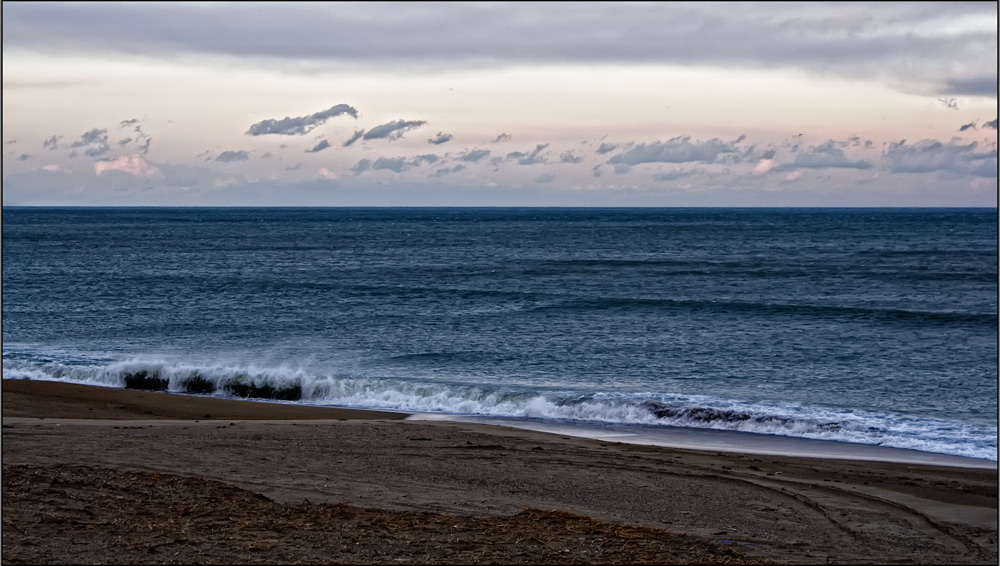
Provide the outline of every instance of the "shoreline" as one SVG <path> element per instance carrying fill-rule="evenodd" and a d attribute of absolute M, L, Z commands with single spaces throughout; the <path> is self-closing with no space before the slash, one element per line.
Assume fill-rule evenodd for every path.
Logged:
<path fill-rule="evenodd" d="M 716 451 L 763 456 L 780 456 L 877 462 L 997 470 L 998 461 L 885 446 L 853 443 L 834 440 L 812 439 L 750 432 L 668 426 L 644 427 L 633 425 L 558 423 L 535 421 L 527 419 L 419 414 L 408 415 L 407 420 L 479 423 L 630 444 L 707 451 Z"/>
<path fill-rule="evenodd" d="M 996 470 L 998 461 L 894 447 L 738 431 L 668 426 L 650 427 L 596 423 L 561 422 L 522 418 L 440 414 L 275 402 L 266 400 L 223 398 L 174 392 L 155 392 L 60 381 L 3 379 L 3 393 L 41 396 L 47 399 L 49 418 L 65 415 L 69 418 L 131 418 L 135 416 L 153 418 L 280 420 L 295 419 L 395 419 L 426 422 L 466 422 L 606 441 L 660 447 L 759 455 L 865 461 Z M 87 403 L 86 414 L 81 413 L 80 403 Z M 14 412 L 4 417 L 20 416 Z"/>
<path fill-rule="evenodd" d="M 107 513 L 126 513 L 125 524 L 145 520 L 141 511 L 162 502 L 164 485 L 188 481 L 178 496 L 193 497 L 192 506 L 230 492 L 261 498 L 276 511 L 302 508 L 304 516 L 345 505 L 398 524 L 393 531 L 440 543 L 440 550 L 422 546 L 421 554 L 393 554 L 417 563 L 446 563 L 451 525 L 477 525 L 461 548 L 491 549 L 494 562 L 593 562 L 595 548 L 557 538 L 572 535 L 563 528 L 552 531 L 550 542 L 524 555 L 524 542 L 508 545 L 499 534 L 515 517 L 530 518 L 532 532 L 578 520 L 573 517 L 644 530 L 641 538 L 680 536 L 664 548 L 701 548 L 700 562 L 735 561 L 793 563 L 879 563 L 909 561 L 920 563 L 992 563 L 997 556 L 997 470 L 672 448 L 470 422 L 410 419 L 406 414 L 223 399 L 29 380 L 3 380 L 4 562 L 123 561 L 115 536 L 141 536 L 108 531 L 116 519 L 100 519 L 104 492 L 136 496 L 137 506 L 126 509 L 109 499 Z M 276 534 L 269 554 L 232 554 L 217 531 L 200 536 L 196 529 L 135 543 L 143 550 L 125 561 L 164 562 L 164 556 L 151 551 L 165 544 L 199 562 L 286 562 L 298 559 Z M 646 549 L 638 554 L 605 555 L 600 561 L 683 563 L 681 555 L 657 555 Z M 86 543 L 97 547 L 81 558 L 81 542 L 59 524 L 45 522 L 54 513 L 89 529 Z M 174 507 L 163 509 L 163 528 L 186 524 Z M 385 531 L 376 531 L 367 548 L 375 553 L 386 551 Z M 341 562 L 358 562 L 360 554 L 336 554 Z M 394 558 L 373 554 L 363 562 L 392 562 Z M 547 557 L 555 546 L 569 553 Z M 431 528 L 439 520 L 447 522 L 447 529 Z M 230 528 L 221 514 L 217 528 Z M 633 548 L 619 540 L 614 548 Z M 45 488 L 28 489 L 33 480 Z"/>

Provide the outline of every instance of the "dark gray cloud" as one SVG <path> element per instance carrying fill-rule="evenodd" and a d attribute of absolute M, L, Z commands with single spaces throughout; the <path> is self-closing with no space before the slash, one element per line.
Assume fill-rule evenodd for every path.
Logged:
<path fill-rule="evenodd" d="M 944 143 L 932 140 L 924 140 L 909 145 L 905 140 L 890 145 L 884 155 L 886 167 L 893 173 L 925 173 L 939 171 L 989 178 L 997 178 L 997 153 L 996 149 L 983 153 L 976 153 L 977 144 L 973 142 L 968 144 Z"/>
<path fill-rule="evenodd" d="M 439 132 L 436 137 L 427 140 L 429 144 L 439 145 L 447 142 L 453 139 L 453 135 Z"/>
<path fill-rule="evenodd" d="M 368 159 L 360 159 L 353 167 L 352 165 L 351 171 L 357 175 L 363 172 L 371 170 L 372 166 L 372 161 Z"/>
<path fill-rule="evenodd" d="M 574 164 L 583 162 L 583 157 L 576 156 L 569 150 L 560 156 L 560 163 L 569 163 Z"/>
<path fill-rule="evenodd" d="M 998 130 L 998 119 L 994 117 L 994 120 L 987 122 L 983 124 L 983 127 L 990 128 L 994 130 Z"/>
<path fill-rule="evenodd" d="M 380 158 L 376 159 L 372 166 L 372 170 L 389 170 L 399 173 L 404 171 L 412 165 L 402 157 L 396 157 L 394 158 Z"/>
<path fill-rule="evenodd" d="M 970 96 L 982 96 L 996 98 L 998 90 L 998 81 L 997 74 L 988 75 L 972 76 L 964 78 L 947 79 L 942 90 L 946 93 Z"/>
<path fill-rule="evenodd" d="M 460 155 L 458 158 L 459 159 L 466 162 L 477 162 L 490 156 L 490 150 L 482 149 L 474 150 L 468 151 Z"/>
<path fill-rule="evenodd" d="M 58 142 L 62 136 L 54 135 L 48 139 L 44 141 L 42 145 L 43 149 L 55 150 L 58 149 Z"/>
<path fill-rule="evenodd" d="M 131 118 L 133 119 L 122 120 L 119 125 L 122 128 L 137 124 L 139 123 L 139 119 Z"/>
<path fill-rule="evenodd" d="M 424 154 L 415 156 L 413 163 L 418 166 L 424 164 L 432 164 L 437 162 L 440 160 L 439 156 L 432 154 Z"/>
<path fill-rule="evenodd" d="M 304 151 L 310 153 L 316 153 L 328 148 L 332 145 L 328 141 L 324 139 L 318 143 L 312 148 Z"/>
<path fill-rule="evenodd" d="M 113 52 L 168 58 L 191 54 L 251 58 L 286 69 L 290 61 L 331 68 L 384 66 L 415 71 L 536 63 L 643 63 L 791 69 L 881 82 L 899 90 L 946 96 L 996 96 L 997 40 L 995 2 L 834 3 L 757 3 L 735 11 L 730 4 L 714 2 L 682 3 L 668 2 L 634 3 L 624 9 L 615 3 L 454 3 L 445 10 L 421 2 L 394 3 L 389 10 L 384 3 L 202 3 L 52 3 L 5 2 L 3 17 L 3 48 L 21 47 L 58 52 Z"/>
<path fill-rule="evenodd" d="M 974 122 L 962 125 L 959 129 L 960 132 L 964 132 L 971 129 L 975 129 L 977 127 L 976 126 L 975 122 Z"/>
<path fill-rule="evenodd" d="M 821 144 L 810 148 L 797 154 L 791 163 L 781 165 L 776 168 L 780 170 L 786 170 L 802 168 L 813 169 L 839 168 L 858 169 L 870 169 L 873 164 L 864 160 L 852 160 L 847 157 L 842 146 L 849 145 L 849 142 L 838 142 L 831 139 Z"/>
<path fill-rule="evenodd" d="M 662 142 L 654 142 L 647 144 L 638 144 L 624 152 L 614 156 L 608 160 L 609 164 L 637 165 L 643 163 L 675 163 L 698 162 L 712 163 L 718 161 L 720 156 L 726 154 L 735 154 L 739 152 L 736 144 L 743 139 L 732 142 L 724 142 L 716 138 L 705 141 L 691 141 L 690 136 L 681 136 Z"/>
<path fill-rule="evenodd" d="M 343 143 L 343 147 L 349 147 L 361 138 L 365 133 L 363 129 L 362 130 L 358 130 L 354 132 L 354 134 Z"/>
<path fill-rule="evenodd" d="M 511 152 L 506 155 L 507 160 L 516 160 L 519 165 L 531 165 L 548 163 L 541 154 L 550 144 L 537 144 L 535 149 L 528 153 L 520 152 Z"/>
<path fill-rule="evenodd" d="M 249 159 L 249 153 L 246 151 L 238 151 L 230 150 L 228 151 L 224 151 L 215 158 L 215 161 L 225 163 L 241 161 L 245 161 Z"/>
<path fill-rule="evenodd" d="M 618 145 L 609 143 L 601 143 L 601 144 L 596 151 L 596 153 L 601 155 L 609 153 L 617 149 Z"/>
<path fill-rule="evenodd" d="M 93 157 L 102 155 L 108 152 L 111 148 L 106 129 L 93 128 L 85 133 L 77 140 L 70 144 L 70 148 L 83 148 L 84 155 Z"/>
<path fill-rule="evenodd" d="M 458 164 L 450 168 L 442 168 L 437 170 L 433 176 L 434 177 L 441 177 L 464 170 L 467 167 L 463 164 Z"/>
<path fill-rule="evenodd" d="M 302 135 L 325 123 L 328 119 L 345 114 L 357 118 L 358 114 L 356 109 L 346 104 L 338 104 L 328 109 L 306 116 L 294 117 L 286 117 L 282 119 L 267 119 L 251 125 L 246 134 L 254 136 L 267 135 L 271 134 L 278 135 Z"/>
<path fill-rule="evenodd" d="M 374 127 L 365 132 L 362 137 L 364 140 L 379 139 L 386 139 L 393 141 L 401 138 L 405 132 L 417 128 L 427 123 L 424 121 L 416 121 L 396 120 L 391 122 Z"/>
<path fill-rule="evenodd" d="M 936 101 L 943 103 L 948 109 L 958 110 L 958 104 L 955 98 L 940 98 Z"/>
<path fill-rule="evenodd" d="M 21 161 L 25 161 L 26 160 L 31 159 L 32 156 L 28 154 L 24 153 L 22 153 L 17 159 Z"/>
<path fill-rule="evenodd" d="M 401 157 L 396 157 L 392 158 L 378 158 L 373 161 L 367 159 L 363 159 L 357 162 L 351 169 L 356 175 L 366 171 L 385 170 L 389 170 L 398 173 L 400 173 L 410 168 L 412 163 Z"/>
<path fill-rule="evenodd" d="M 492 143 L 500 143 L 509 141 L 513 138 L 510 134 L 502 133 L 492 140 Z"/>

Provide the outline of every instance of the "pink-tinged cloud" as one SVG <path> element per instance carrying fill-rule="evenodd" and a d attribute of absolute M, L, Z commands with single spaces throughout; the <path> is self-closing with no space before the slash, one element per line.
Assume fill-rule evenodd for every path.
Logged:
<path fill-rule="evenodd" d="M 109 171 L 121 171 L 135 176 L 150 177 L 160 172 L 156 167 L 151 165 L 139 154 L 132 154 L 130 155 L 122 155 L 115 159 L 98 161 L 95 165 L 95 174 L 101 175 Z"/>
<path fill-rule="evenodd" d="M 767 173 L 773 169 L 777 165 L 773 159 L 761 159 L 759 163 L 753 168 L 753 173 L 757 175 L 763 175 Z"/>

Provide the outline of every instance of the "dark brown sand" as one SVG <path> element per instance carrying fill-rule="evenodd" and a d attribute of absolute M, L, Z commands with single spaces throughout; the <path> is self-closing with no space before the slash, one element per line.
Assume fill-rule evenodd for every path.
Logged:
<path fill-rule="evenodd" d="M 622 444 L 467 423 L 402 420 L 401 414 L 320 408 L 91 387 L 52 382 L 3 380 L 2 563 L 560 563 L 856 563 L 995 564 L 997 560 L 997 471 L 989 470 L 708 452 Z"/>

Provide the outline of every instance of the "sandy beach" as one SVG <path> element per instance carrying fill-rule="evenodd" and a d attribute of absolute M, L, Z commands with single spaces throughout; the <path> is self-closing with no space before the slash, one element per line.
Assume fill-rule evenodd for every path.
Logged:
<path fill-rule="evenodd" d="M 471 423 L 406 420 L 403 414 L 228 400 L 37 381 L 3 380 L 3 536 L 3 563 L 566 563 L 861 563 L 988 564 L 997 561 L 997 470 L 714 452 L 624 444 Z"/>

